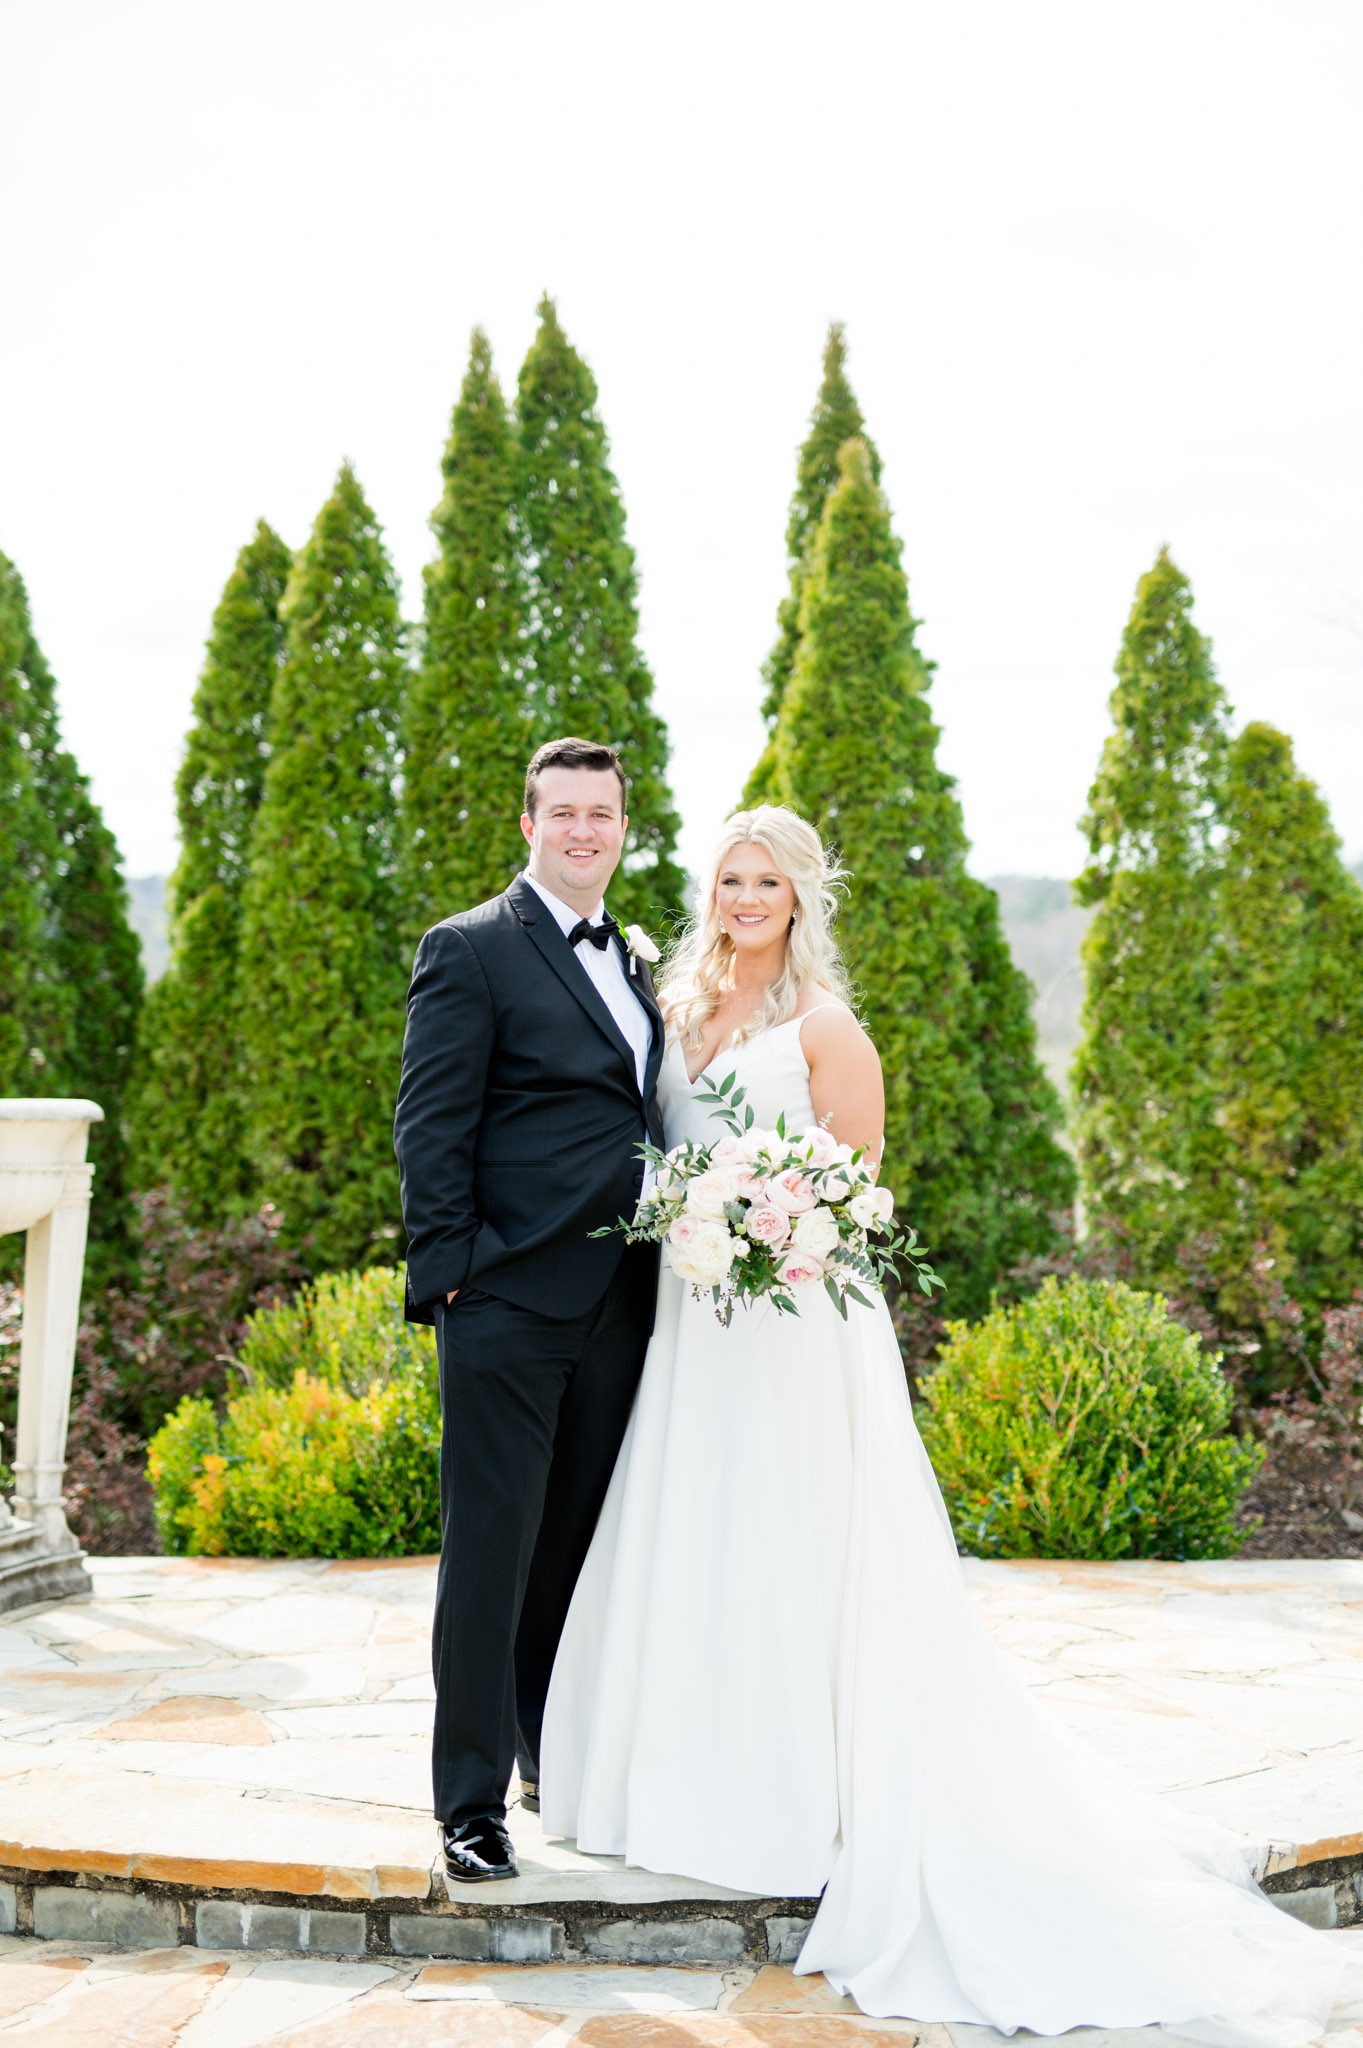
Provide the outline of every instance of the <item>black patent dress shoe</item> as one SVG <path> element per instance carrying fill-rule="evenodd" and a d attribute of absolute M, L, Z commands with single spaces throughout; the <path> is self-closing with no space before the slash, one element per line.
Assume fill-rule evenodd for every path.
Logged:
<path fill-rule="evenodd" d="M 513 1878 L 518 1875 L 518 1867 L 510 1838 L 502 1821 L 491 1816 L 477 1816 L 468 1820 L 442 1826 L 442 1840 L 446 1873 L 450 1878 L 465 1882 L 482 1882 Z"/>
<path fill-rule="evenodd" d="M 538 1814 L 540 1809 L 539 1783 L 522 1780 L 520 1786 L 520 1804 L 525 1810 Z"/>

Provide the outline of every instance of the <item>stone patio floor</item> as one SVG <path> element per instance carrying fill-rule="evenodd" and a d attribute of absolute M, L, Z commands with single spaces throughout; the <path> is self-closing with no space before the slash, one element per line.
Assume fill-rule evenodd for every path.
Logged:
<path fill-rule="evenodd" d="M 428 1807 L 429 1621 L 435 1569 L 429 1560 L 330 1562 L 151 1558 L 91 1560 L 94 1596 L 0 1615 L 0 1864 L 348 1899 L 431 1897 L 435 1838 Z M 967 1563 L 967 1583 L 985 1621 L 1031 1685 L 1076 1730 L 1146 1788 L 1221 1819 L 1255 1845 L 1259 1875 L 1363 1852 L 1363 1561 L 1196 1564 Z M 543 1838 L 532 1815 L 512 1810 L 523 1876 L 496 1888 L 498 1905 L 577 1897 L 626 1901 L 724 1896 L 686 1880 L 653 1877 Z"/>
<path fill-rule="evenodd" d="M 284 1956 L 253 1957 L 188 1947 L 119 1954 L 92 1946 L 0 1937 L 0 2040 L 28 2040 L 44 2048 L 252 2048 L 426 2048 L 551 2048 L 572 2041 L 590 2048 L 893 2048 L 1008 2048 L 1007 2038 L 988 2028 L 866 2019 L 818 1977 L 800 1978 L 777 1966 L 729 1970 L 541 1966 L 529 1969 L 449 1964 L 359 1963 Z M 1179 2038 L 1152 2028 L 1137 2030 L 1077 2029 L 1059 2039 L 1068 2048 L 1165 2048 Z M 1363 2048 L 1363 2029 L 1347 2020 L 1325 2037 L 1327 2048 Z M 1325 1937 L 1342 1943 L 1360 1940 L 1357 1930 Z M 1057 2037 L 1018 2036 L 1037 2048 Z"/>
<path fill-rule="evenodd" d="M 78 1876 L 360 1900 L 387 1897 L 437 1902 L 427 1779 L 431 1562 L 93 1559 L 94 1596 L 0 1616 L 0 1865 Z M 1253 1845 L 1263 1874 L 1363 1853 L 1363 1561 L 1203 1565 L 967 1564 L 967 1583 L 985 1621 L 1029 1682 L 1078 1731 L 1149 1789 L 1229 1822 Z M 323 2048 L 435 2042 L 546 2048 L 574 2039 L 597 2048 L 870 2048 L 915 2037 L 927 2048 L 1003 2048 L 990 2030 L 867 2020 L 816 1979 L 770 1964 L 708 1969 L 549 1962 L 527 1968 L 388 1957 L 362 1960 L 183 1946 L 121 1951 L 86 1940 L 0 1934 L 0 2036 L 60 2048 L 117 2042 L 121 2048 Z M 577 1854 L 513 1809 L 524 1874 L 497 1903 L 733 1897 Z M 1065 2038 L 1077 2048 L 1149 2048 L 1141 2036 L 1079 2031 Z M 1363 2028 L 1332 2032 L 1329 2048 L 1363 2048 Z M 0 1885 L 0 1930 L 13 1925 L 14 1890 Z M 1363 1943 L 1361 1927 L 1328 1938 Z"/>

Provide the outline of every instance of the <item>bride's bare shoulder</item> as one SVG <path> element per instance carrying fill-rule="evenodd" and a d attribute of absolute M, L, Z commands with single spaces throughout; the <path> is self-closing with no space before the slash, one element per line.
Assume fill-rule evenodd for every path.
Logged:
<path fill-rule="evenodd" d="M 806 988 L 802 993 L 794 1015 L 800 1020 L 800 1041 L 809 1062 L 824 1056 L 876 1056 L 872 1042 L 849 1005 L 830 990 L 822 988 Z"/>

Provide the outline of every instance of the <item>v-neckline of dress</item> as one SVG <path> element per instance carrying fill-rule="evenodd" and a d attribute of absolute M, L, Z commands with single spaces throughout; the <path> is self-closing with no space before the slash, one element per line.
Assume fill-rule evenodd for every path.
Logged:
<path fill-rule="evenodd" d="M 721 1059 L 725 1052 L 740 1051 L 790 1024 L 803 1021 L 802 1017 L 796 1016 L 783 1020 L 780 1024 L 765 1027 L 736 1047 L 732 1037 L 725 1047 L 719 1048 L 693 1077 L 686 1062 L 684 1051 L 678 1046 L 687 1083 L 688 1093 L 693 1093 L 696 1086 L 709 1070 Z"/>

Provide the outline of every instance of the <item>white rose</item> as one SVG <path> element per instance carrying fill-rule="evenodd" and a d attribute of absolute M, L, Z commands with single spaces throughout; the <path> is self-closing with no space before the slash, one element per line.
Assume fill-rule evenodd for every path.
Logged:
<path fill-rule="evenodd" d="M 686 1206 L 689 1213 L 706 1220 L 723 1221 L 726 1203 L 737 1201 L 739 1190 L 738 1177 L 723 1165 L 712 1167 L 691 1179 L 686 1187 Z"/>
<path fill-rule="evenodd" d="M 874 1192 L 868 1189 L 856 1194 L 847 1204 L 849 1214 L 858 1227 L 864 1230 L 879 1228 L 880 1215 Z"/>
<path fill-rule="evenodd" d="M 688 1218 L 686 1222 L 695 1226 L 687 1232 L 684 1242 L 678 1243 L 675 1233 L 669 1235 L 669 1263 L 680 1278 L 693 1284 L 710 1287 L 720 1285 L 727 1278 L 736 1250 L 736 1240 L 722 1224 Z"/>
<path fill-rule="evenodd" d="M 817 1207 L 796 1218 L 792 1234 L 792 1242 L 795 1247 L 816 1259 L 826 1260 L 840 1243 L 840 1235 L 836 1219 L 827 1207 Z"/>
<path fill-rule="evenodd" d="M 781 1142 L 776 1133 L 755 1125 L 744 1133 L 742 1144 L 743 1155 L 749 1163 L 758 1166 L 771 1161 L 780 1155 Z"/>
<path fill-rule="evenodd" d="M 625 936 L 631 951 L 650 965 L 658 962 L 661 957 L 659 949 L 638 924 L 624 927 Z"/>

